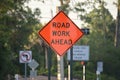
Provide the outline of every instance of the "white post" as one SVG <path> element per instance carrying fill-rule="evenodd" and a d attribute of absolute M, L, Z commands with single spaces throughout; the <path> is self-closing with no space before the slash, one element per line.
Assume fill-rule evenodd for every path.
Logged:
<path fill-rule="evenodd" d="M 64 80 L 64 69 L 63 56 L 59 56 L 57 53 L 57 56 L 58 68 L 57 80 Z M 59 12 L 59 9 L 57 5 L 56 9 L 56 13 Z"/>
<path fill-rule="evenodd" d="M 68 80 L 70 80 L 70 62 L 68 65 Z"/>
<path fill-rule="evenodd" d="M 57 80 L 64 80 L 64 65 L 63 60 L 63 56 L 61 56 L 57 55 L 58 67 L 58 69 Z"/>
<path fill-rule="evenodd" d="M 15 74 L 15 80 L 18 80 L 18 76 L 19 78 L 18 74 Z"/>
<path fill-rule="evenodd" d="M 95 80 L 100 80 L 99 75 L 100 77 L 100 72 L 98 71 L 96 71 L 97 79 Z"/>
<path fill-rule="evenodd" d="M 83 65 L 83 80 L 85 80 L 85 65 Z"/>

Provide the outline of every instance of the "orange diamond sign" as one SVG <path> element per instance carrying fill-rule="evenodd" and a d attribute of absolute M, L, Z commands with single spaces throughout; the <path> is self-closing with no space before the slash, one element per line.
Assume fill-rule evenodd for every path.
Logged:
<path fill-rule="evenodd" d="M 83 33 L 73 22 L 63 11 L 61 11 L 49 22 L 48 23 L 48 24 L 43 27 L 39 32 L 39 36 L 41 36 L 49 45 L 57 54 L 61 56 L 64 55 L 64 54 L 69 48 L 73 46 L 74 43 L 75 45 L 75 41 L 76 43 L 78 39 L 79 40 L 83 35 Z"/>

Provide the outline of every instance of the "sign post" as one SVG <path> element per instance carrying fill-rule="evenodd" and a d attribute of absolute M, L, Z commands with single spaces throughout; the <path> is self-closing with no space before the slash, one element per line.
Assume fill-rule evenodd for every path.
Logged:
<path fill-rule="evenodd" d="M 48 80 L 51 80 L 51 50 L 49 46 L 48 48 L 48 53 L 47 51 L 48 55 L 47 53 L 48 61 Z"/>
<path fill-rule="evenodd" d="M 25 63 L 25 80 L 27 80 L 27 63 Z"/>
<path fill-rule="evenodd" d="M 73 46 L 70 50 L 70 56 L 71 54 L 70 59 L 70 80 L 73 80 L 73 76 L 71 75 L 73 75 L 72 70 L 73 58 Z"/>
<path fill-rule="evenodd" d="M 25 65 L 25 80 L 27 80 L 27 63 L 30 63 L 32 58 L 32 52 L 30 51 L 20 51 L 19 55 L 19 59 L 20 63 L 24 63 Z"/>
<path fill-rule="evenodd" d="M 72 47 L 83 35 L 84 34 L 80 28 L 78 28 L 76 24 L 74 24 L 72 20 L 62 11 L 61 11 L 49 22 L 48 23 L 48 24 L 43 27 L 39 32 L 39 36 L 44 40 L 45 40 L 45 42 L 59 55 L 57 56 L 62 56 L 66 53 L 68 49 Z"/>
<path fill-rule="evenodd" d="M 97 77 L 97 80 L 100 80 L 100 75 L 102 71 L 103 73 L 103 62 L 102 61 L 98 61 L 97 64 L 97 69 L 96 73 Z"/>
<path fill-rule="evenodd" d="M 86 68 L 85 63 L 83 65 L 83 80 L 85 80 L 86 74 L 86 70 L 85 72 Z"/>
<path fill-rule="evenodd" d="M 89 59 L 89 46 L 83 45 L 81 46 L 73 46 L 71 50 L 68 50 L 68 54 L 67 55 L 68 61 L 70 61 L 71 65 L 72 63 L 72 61 L 82 61 L 83 62 L 82 66 L 83 64 L 83 80 L 85 80 L 85 73 L 86 75 L 85 70 L 85 65 L 84 61 L 88 61 Z M 72 65 L 70 66 L 70 70 L 68 70 L 70 73 L 71 74 L 68 73 L 69 75 L 68 76 L 72 77 L 72 75 L 71 75 L 72 74 L 71 69 L 72 69 Z M 68 79 L 71 80 L 72 80 L 72 78 Z M 68 66 L 69 66 L 69 65 L 68 64 Z"/>
<path fill-rule="evenodd" d="M 29 64 L 28 62 L 28 66 L 32 69 L 30 72 L 30 77 L 34 79 L 37 75 L 37 70 L 35 70 L 39 65 L 37 61 L 33 59 L 32 60 Z"/>

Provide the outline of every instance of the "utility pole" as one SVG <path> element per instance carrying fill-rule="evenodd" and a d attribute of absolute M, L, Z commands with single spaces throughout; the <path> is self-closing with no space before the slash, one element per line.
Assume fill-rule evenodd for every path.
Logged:
<path fill-rule="evenodd" d="M 119 47 L 120 45 L 120 0 L 118 0 L 117 9 L 118 13 L 117 11 L 117 20 L 116 25 L 115 38 L 115 47 Z"/>

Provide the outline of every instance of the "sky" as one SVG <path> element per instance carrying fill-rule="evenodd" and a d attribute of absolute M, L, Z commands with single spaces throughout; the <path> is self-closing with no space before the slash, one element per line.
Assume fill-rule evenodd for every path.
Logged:
<path fill-rule="evenodd" d="M 42 0 L 45 2 L 43 3 L 39 2 L 36 0 L 30 0 L 32 1 L 28 3 L 30 4 L 26 4 L 31 7 L 29 8 L 32 8 L 33 11 L 35 8 L 39 8 L 41 11 L 41 17 L 43 18 L 40 18 L 40 21 L 44 24 L 49 22 L 56 14 L 56 6 L 60 6 L 60 1 L 58 0 Z M 117 9 L 115 5 L 112 3 L 118 1 L 116 0 L 106 0 L 104 1 L 108 3 L 108 5 L 106 7 L 111 13 L 114 19 L 116 19 L 117 13 Z M 79 26 L 84 22 L 82 22 L 78 19 L 77 14 L 70 12 L 72 13 L 67 16 L 71 19 L 72 19 L 73 22 L 78 26 Z M 80 0 L 70 0 L 70 3 L 69 4 L 73 6 Z"/>

